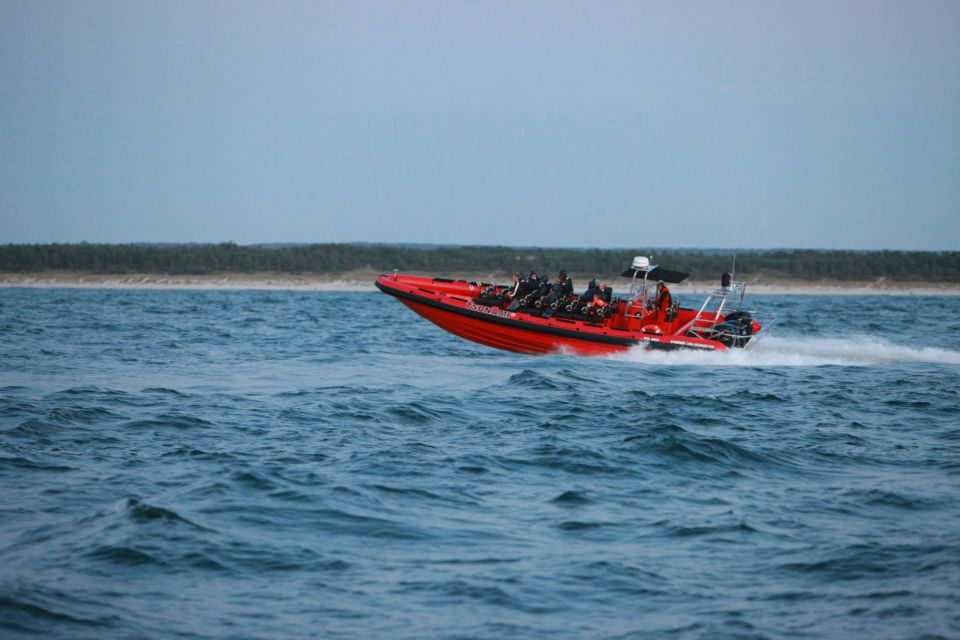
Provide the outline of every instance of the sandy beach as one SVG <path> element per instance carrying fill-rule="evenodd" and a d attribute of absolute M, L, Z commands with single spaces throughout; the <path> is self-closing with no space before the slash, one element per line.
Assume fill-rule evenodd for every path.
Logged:
<path fill-rule="evenodd" d="M 0 273 L 0 287 L 122 289 L 220 290 L 361 291 L 375 291 L 374 281 L 378 274 L 371 271 L 356 271 L 337 274 L 231 273 L 201 275 L 135 274 L 104 274 L 57 271 L 35 273 Z M 947 283 L 874 281 L 868 282 L 849 282 L 770 280 L 762 278 L 748 279 L 748 290 L 754 294 L 787 295 L 891 295 L 922 296 L 937 295 L 960 296 L 960 285 Z M 509 274 L 430 274 L 445 277 L 464 278 L 473 281 L 507 283 L 510 279 Z M 675 293 L 702 293 L 715 289 L 716 283 L 701 281 L 690 281 L 671 287 Z M 627 282 L 616 277 L 609 280 L 617 293 L 627 289 Z M 594 276 L 587 274 L 571 274 L 579 288 Z"/>

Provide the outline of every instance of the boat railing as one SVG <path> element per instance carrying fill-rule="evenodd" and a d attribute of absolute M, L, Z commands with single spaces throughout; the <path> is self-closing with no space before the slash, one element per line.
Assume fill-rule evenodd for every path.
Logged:
<path fill-rule="evenodd" d="M 760 329 L 755 333 L 750 329 L 748 333 L 744 331 L 742 325 L 738 327 L 727 324 L 716 325 L 709 334 L 709 338 L 720 342 L 726 345 L 745 349 L 755 344 L 768 330 L 776 321 L 776 316 L 751 310 L 745 310 L 750 316 L 751 321 L 755 321 L 760 324 Z"/>
<path fill-rule="evenodd" d="M 756 333 L 752 335 L 750 340 L 746 346 L 750 346 L 754 344 L 767 334 L 768 330 L 778 321 L 778 315 L 768 312 L 762 312 L 750 311 L 751 315 L 760 325 L 760 330 Z"/>
<path fill-rule="evenodd" d="M 739 299 L 737 309 L 741 308 L 745 293 L 746 282 L 731 282 L 729 286 L 721 287 L 709 294 L 693 318 L 680 328 L 675 334 L 680 335 L 687 335 L 692 334 L 698 337 L 708 337 L 713 334 L 715 328 L 728 305 L 728 300 L 736 294 Z"/>

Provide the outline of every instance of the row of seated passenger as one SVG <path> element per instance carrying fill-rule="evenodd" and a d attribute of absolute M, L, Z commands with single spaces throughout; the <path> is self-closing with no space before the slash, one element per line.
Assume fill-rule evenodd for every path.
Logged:
<path fill-rule="evenodd" d="M 574 294 L 572 281 L 564 271 L 560 271 L 555 282 L 551 283 L 539 278 L 535 271 L 531 271 L 530 276 L 524 280 L 515 272 L 513 284 L 509 288 L 490 287 L 485 290 L 474 301 L 478 303 L 493 306 L 506 306 L 507 310 L 523 312 L 548 317 L 555 315 L 598 321 L 611 315 L 617 306 L 612 297 L 612 289 L 603 283 L 592 280 L 584 294 Z"/>

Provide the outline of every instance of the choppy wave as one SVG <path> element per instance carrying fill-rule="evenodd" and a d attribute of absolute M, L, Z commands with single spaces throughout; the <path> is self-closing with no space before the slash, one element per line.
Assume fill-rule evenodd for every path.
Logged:
<path fill-rule="evenodd" d="M 720 353 L 635 351 L 613 358 L 531 357 L 499 352 L 458 340 L 378 294 L 6 290 L 0 301 L 0 487 L 0 637 L 252 637 L 479 638 L 956 637 L 960 631 L 960 428 L 960 356 L 948 331 L 960 311 L 960 299 L 928 299 L 908 345 L 873 332 L 915 312 L 912 300 L 842 299 L 767 298 L 786 323 L 746 351 Z M 834 311 L 815 325 L 803 320 L 826 307 Z"/>

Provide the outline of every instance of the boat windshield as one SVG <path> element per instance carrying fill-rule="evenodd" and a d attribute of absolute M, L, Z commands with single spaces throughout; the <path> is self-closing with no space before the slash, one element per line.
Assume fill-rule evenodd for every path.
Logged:
<path fill-rule="evenodd" d="M 648 305 L 648 301 L 654 300 L 656 295 L 656 281 L 648 280 L 646 272 L 635 272 L 632 278 L 626 311 L 626 315 L 631 315 L 642 316 Z"/>

